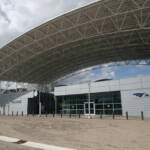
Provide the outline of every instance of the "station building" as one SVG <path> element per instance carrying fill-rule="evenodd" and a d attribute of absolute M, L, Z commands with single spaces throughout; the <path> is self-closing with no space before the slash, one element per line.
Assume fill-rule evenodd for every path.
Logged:
<path fill-rule="evenodd" d="M 10 114 L 15 113 L 21 114 L 22 111 L 25 114 L 39 114 L 39 98 L 42 105 L 41 112 L 43 114 L 50 114 L 54 113 L 59 114 L 61 113 L 66 114 L 70 114 L 97 115 L 101 114 L 106 115 L 111 115 L 113 114 L 118 115 L 125 116 L 126 112 L 131 116 L 140 116 L 142 111 L 146 117 L 150 117 L 150 76 L 138 76 L 140 77 L 115 80 L 103 80 L 81 84 L 73 85 L 61 86 L 55 87 L 53 93 L 44 93 L 35 91 L 27 92 L 19 96 L 13 98 L 7 96 L 7 103 L 1 105 L 0 109 L 1 113 Z"/>
<path fill-rule="evenodd" d="M 35 84 L 44 83 L 51 83 L 67 75 L 82 69 L 97 65 L 105 64 L 113 62 L 117 62 L 146 60 L 150 59 L 150 12 L 149 0 L 120 0 L 100 0 L 89 5 L 72 11 L 57 17 L 25 33 L 1 48 L 0 49 L 0 81 L 10 81 Z M 40 109 L 42 114 L 48 113 L 79 114 L 87 114 L 96 115 L 100 114 L 109 115 L 113 113 L 120 115 L 125 115 L 126 110 L 132 116 L 139 116 L 142 110 L 145 116 L 150 116 L 150 76 L 144 76 L 142 77 L 132 78 L 117 80 L 103 81 L 74 85 L 63 86 L 55 88 L 53 93 L 45 93 L 34 91 L 29 91 L 17 93 L 13 92 L 0 94 L 0 112 L 4 114 L 19 113 L 24 112 L 24 114 L 38 114 Z"/>
<path fill-rule="evenodd" d="M 139 76 L 141 77 L 134 78 L 130 78 L 118 80 L 112 80 L 96 82 L 87 83 L 83 84 L 74 85 L 58 87 L 55 88 L 55 95 L 57 99 L 59 105 L 62 104 L 62 110 L 64 114 L 67 114 L 71 112 L 73 114 L 79 113 L 84 114 L 89 114 L 89 109 L 91 114 L 96 115 L 101 113 L 105 115 L 109 115 L 113 113 L 113 112 L 117 115 L 122 115 L 124 116 L 127 112 L 132 116 L 140 116 L 142 110 L 142 113 L 143 111 L 145 116 L 150 116 L 150 76 Z M 90 99 L 90 109 L 88 104 L 89 102 L 89 97 Z"/>

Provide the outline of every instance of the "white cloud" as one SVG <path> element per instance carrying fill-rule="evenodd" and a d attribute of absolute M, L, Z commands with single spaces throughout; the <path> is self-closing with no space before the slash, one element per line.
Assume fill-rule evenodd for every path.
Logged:
<path fill-rule="evenodd" d="M 100 76 L 98 77 L 105 78 L 115 78 L 115 73 L 112 68 L 113 67 L 103 67 L 101 70 Z"/>
<path fill-rule="evenodd" d="M 18 36 L 31 29 L 49 20 L 72 10 L 83 6 L 89 3 L 96 1 L 97 0 L 1 0 L 0 3 L 0 47 L 1 47 Z"/>
<path fill-rule="evenodd" d="M 75 73 L 71 76 L 70 74 L 70 76 L 66 76 L 62 81 L 61 79 L 57 82 L 60 84 L 75 84 L 82 83 L 90 81 L 94 81 L 104 79 L 115 79 L 116 77 L 115 70 L 116 72 L 117 68 L 113 66 L 113 63 L 109 63 L 109 64 L 100 65 L 83 69 Z"/>
<path fill-rule="evenodd" d="M 144 66 L 145 65 L 149 65 L 150 63 L 149 64 L 150 60 L 142 60 L 138 62 L 137 63 L 136 67 L 139 68 L 140 66 L 140 68 Z"/>

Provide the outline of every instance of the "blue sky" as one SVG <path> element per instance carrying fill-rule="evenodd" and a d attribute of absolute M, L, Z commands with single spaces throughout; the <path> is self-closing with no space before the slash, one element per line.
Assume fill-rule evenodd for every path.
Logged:
<path fill-rule="evenodd" d="M 118 67 L 118 69 L 116 71 L 116 79 L 124 78 L 129 77 L 133 77 L 141 75 L 150 75 L 150 65 L 140 66 L 129 65 L 129 66 Z"/>
<path fill-rule="evenodd" d="M 69 75 L 61 80 L 59 80 L 59 84 L 70 84 L 83 83 L 85 82 L 98 80 L 105 79 L 111 79 L 115 80 L 124 78 L 137 77 L 137 76 L 150 75 L 150 63 L 149 65 L 145 63 L 143 64 L 142 66 L 140 62 L 139 65 L 134 64 L 130 65 L 123 65 L 119 66 L 115 64 L 112 63 L 108 64 L 100 65 L 93 67 L 89 67 L 91 68 L 84 69 L 73 74 Z"/>
<path fill-rule="evenodd" d="M 90 3 L 97 1 L 98 0 L 0 0 L 0 47 L 2 47 L 9 42 L 31 29 L 37 26 L 58 16 L 68 12 L 74 9 L 76 9 L 89 4 Z M 95 80 L 107 78 L 116 79 L 131 77 L 133 77 L 141 75 L 150 75 L 150 65 L 138 66 L 134 65 L 120 66 L 107 67 L 109 66 L 106 64 L 101 66 L 103 66 L 104 67 L 99 66 L 95 69 L 91 68 L 87 70 L 85 69 L 82 70 L 75 75 L 62 82 L 62 83 L 65 82 L 69 83 L 73 81 L 76 83 L 77 82 L 85 82 L 89 80 Z"/>
<path fill-rule="evenodd" d="M 119 79 L 129 77 L 135 77 L 141 75 L 150 75 L 150 65 L 125 65 L 123 66 L 115 66 L 106 68 L 106 70 L 109 70 L 109 74 L 110 72 L 114 72 L 114 74 L 110 74 L 110 77 L 112 77 L 114 79 Z M 91 70 L 95 75 L 102 74 L 103 69 L 99 68 L 98 68 Z"/>

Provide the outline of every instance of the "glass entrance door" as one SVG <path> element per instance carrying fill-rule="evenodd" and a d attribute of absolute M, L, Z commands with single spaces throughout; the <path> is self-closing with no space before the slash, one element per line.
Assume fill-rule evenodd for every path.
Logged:
<path fill-rule="evenodd" d="M 87 103 L 89 102 L 85 102 L 84 105 L 84 114 L 87 115 L 95 115 L 95 103 L 93 102 Z"/>

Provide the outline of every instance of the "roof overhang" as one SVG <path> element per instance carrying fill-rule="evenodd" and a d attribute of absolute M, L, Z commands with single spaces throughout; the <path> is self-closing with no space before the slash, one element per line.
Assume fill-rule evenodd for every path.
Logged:
<path fill-rule="evenodd" d="M 145 59 L 150 58 L 150 0 L 102 0 L 71 12 L 50 21 L 24 34 L 0 49 L 0 80 L 34 83 L 46 83 L 54 81 L 59 78 L 73 72 L 90 66 L 112 62 L 130 60 Z"/>

